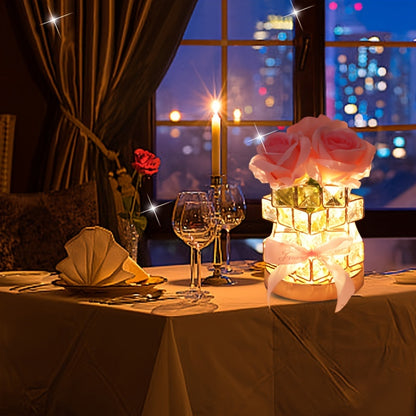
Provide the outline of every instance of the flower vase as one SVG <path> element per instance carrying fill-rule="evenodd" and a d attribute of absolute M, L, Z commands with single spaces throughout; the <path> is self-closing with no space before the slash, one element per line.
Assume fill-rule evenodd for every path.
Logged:
<path fill-rule="evenodd" d="M 309 184 L 302 186 L 296 186 L 272 190 L 271 194 L 262 198 L 262 218 L 273 222 L 272 234 L 264 240 L 264 260 L 266 264 L 265 279 L 266 286 L 274 277 L 272 292 L 278 295 L 295 300 L 314 301 L 326 300 L 339 298 L 339 290 L 349 284 L 351 288 L 348 297 L 362 286 L 364 279 L 364 244 L 354 222 L 364 217 L 364 205 L 363 198 L 352 193 L 349 188 L 329 185 Z"/>
<path fill-rule="evenodd" d="M 140 236 L 134 224 L 127 220 L 123 219 L 121 220 L 120 235 L 121 243 L 124 248 L 128 251 L 130 257 L 137 263 L 138 257 L 138 247 Z"/>

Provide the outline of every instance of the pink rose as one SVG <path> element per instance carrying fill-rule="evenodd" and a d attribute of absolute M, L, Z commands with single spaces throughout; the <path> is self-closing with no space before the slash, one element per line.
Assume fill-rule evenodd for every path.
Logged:
<path fill-rule="evenodd" d="M 347 128 L 348 126 L 346 122 L 337 120 L 332 120 L 325 115 L 322 114 L 317 117 L 305 117 L 295 124 L 291 126 L 287 129 L 287 133 L 290 134 L 294 133 L 301 134 L 308 137 L 310 139 L 312 139 L 313 133 L 318 129 L 322 127 L 327 127 L 332 129 Z"/>
<path fill-rule="evenodd" d="M 311 143 L 308 138 L 297 134 L 275 133 L 269 135 L 257 148 L 257 154 L 250 161 L 249 168 L 257 179 L 263 183 L 269 183 L 271 188 L 287 187 L 300 184 L 307 179 L 306 173 L 307 160 L 311 150 Z"/>
<path fill-rule="evenodd" d="M 375 147 L 365 140 L 360 139 L 356 133 L 352 130 L 347 128 L 342 128 L 334 129 L 324 126 L 315 131 L 312 138 L 312 150 L 309 165 L 317 169 L 318 177 L 313 178 L 319 181 L 323 185 L 330 184 L 341 185 L 352 188 L 359 188 L 360 184 L 359 180 L 369 175 L 371 165 L 375 152 Z"/>

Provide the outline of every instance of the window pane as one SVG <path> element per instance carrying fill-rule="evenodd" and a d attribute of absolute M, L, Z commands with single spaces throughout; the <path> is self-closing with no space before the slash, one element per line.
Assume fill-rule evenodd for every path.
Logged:
<path fill-rule="evenodd" d="M 156 151 L 162 162 L 158 174 L 155 175 L 157 190 L 157 199 L 162 200 L 174 200 L 179 191 L 202 189 L 209 186 L 210 182 L 211 168 L 211 131 L 207 122 L 207 127 L 182 127 L 158 126 L 157 131 L 158 145 Z"/>
<path fill-rule="evenodd" d="M 256 153 L 256 148 L 259 142 L 255 139 L 260 133 L 263 134 L 276 130 L 269 127 L 247 127 L 232 127 L 228 129 L 228 176 L 230 181 L 235 181 L 241 184 L 246 199 L 259 200 L 265 195 L 271 192 L 268 184 L 263 184 L 255 178 L 249 169 L 249 164 L 250 160 Z"/>
<path fill-rule="evenodd" d="M 414 17 L 416 14 L 416 1 L 411 0 L 326 0 L 326 40 L 358 40 L 376 35 L 383 41 L 401 40 L 402 41 L 413 41 L 416 37 L 416 32 L 414 22 Z"/>
<path fill-rule="evenodd" d="M 290 0 L 228 0 L 228 12 L 229 16 L 228 21 L 229 39 L 246 39 L 267 40 L 275 39 L 284 40 L 289 40 L 293 39 L 293 19 L 290 14 L 293 10 Z M 286 35 L 280 34 L 283 28 Z"/>
<path fill-rule="evenodd" d="M 391 208 L 412 208 L 416 207 L 416 131 L 386 131 L 384 132 L 378 132 L 364 133 L 363 137 L 375 145 L 377 150 L 376 155 L 374 159 L 370 177 L 362 180 L 362 187 L 353 192 L 365 196 L 365 207 L 368 209 Z"/>
<path fill-rule="evenodd" d="M 181 46 L 168 72 L 157 91 L 157 106 L 156 108 L 158 120 L 168 120 L 170 112 L 174 110 L 180 111 L 183 120 L 208 119 L 210 108 L 210 102 L 212 97 L 219 93 L 221 87 L 220 68 L 220 56 L 221 52 L 219 47 L 213 47 Z"/>
<path fill-rule="evenodd" d="M 198 1 L 191 18 L 186 31 L 184 35 L 184 39 L 221 39 L 221 0 L 198 0 Z"/>
<path fill-rule="evenodd" d="M 326 47 L 327 116 L 347 121 L 350 127 L 375 127 L 379 125 L 400 124 L 409 124 L 416 123 L 415 98 L 416 89 L 415 76 L 416 49 L 411 48 L 371 47 L 362 46 L 358 47 L 336 48 Z"/>
<path fill-rule="evenodd" d="M 289 120 L 293 120 L 292 101 L 292 94 L 293 50 L 291 46 L 280 45 L 271 47 L 229 47 L 229 53 L 228 90 L 229 107 L 228 112 L 231 117 L 234 108 L 239 108 L 242 112 L 242 119 L 259 120 Z"/>

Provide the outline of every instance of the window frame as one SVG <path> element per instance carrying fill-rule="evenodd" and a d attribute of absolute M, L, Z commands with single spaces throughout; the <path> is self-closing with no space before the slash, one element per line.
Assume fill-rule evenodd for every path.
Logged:
<path fill-rule="evenodd" d="M 301 17 L 301 27 L 297 19 L 294 19 L 294 31 L 295 35 L 293 41 L 265 40 L 227 40 L 228 29 L 227 24 L 228 0 L 221 0 L 221 39 L 213 40 L 183 39 L 180 45 L 205 45 L 221 47 L 222 100 L 227 101 L 227 79 L 228 57 L 227 51 L 229 46 L 273 45 L 287 45 L 294 46 L 293 74 L 293 124 L 306 116 L 316 116 L 326 113 L 326 107 L 325 52 L 327 47 L 357 47 L 374 43 L 367 41 L 325 41 L 325 1 L 297 0 L 292 1 L 294 8 L 298 10 L 309 8 L 307 12 L 303 13 Z M 416 237 L 416 209 L 389 209 L 369 210 L 365 209 L 365 218 L 356 223 L 362 237 Z M 271 233 L 272 224 L 261 217 L 261 200 L 247 200 L 247 215 L 245 221 L 233 231 L 233 238 L 263 238 Z M 153 239 L 174 238 L 170 223 L 172 203 L 159 208 L 158 214 L 161 225 L 150 219 L 148 230 Z M 358 132 L 368 132 L 394 130 L 416 130 L 416 124 L 401 125 L 385 125 L 372 128 L 352 128 Z M 286 120 L 274 120 L 264 121 L 244 120 L 239 123 L 240 126 L 251 126 L 255 123 L 260 126 L 292 125 Z M 192 125 L 207 126 L 207 121 L 182 121 L 178 123 L 167 121 L 155 120 L 155 126 Z M 379 41 L 376 46 L 397 47 L 416 47 L 416 42 Z M 231 120 L 227 120 L 228 128 L 236 124 Z M 227 129 L 223 127 L 222 135 L 227 135 Z"/>

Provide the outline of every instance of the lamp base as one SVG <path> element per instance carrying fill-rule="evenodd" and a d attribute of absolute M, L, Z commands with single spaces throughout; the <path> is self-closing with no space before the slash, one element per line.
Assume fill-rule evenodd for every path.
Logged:
<path fill-rule="evenodd" d="M 304 301 L 320 301 L 337 299 L 337 291 L 334 283 L 324 284 L 301 284 L 289 282 L 282 280 L 276 285 L 273 291 L 274 294 L 290 299 Z M 354 284 L 356 293 L 363 285 L 364 281 L 364 267 L 362 262 L 359 269 L 354 272 L 354 275 L 350 276 Z M 265 268 L 264 277 L 266 288 L 268 283 L 269 272 Z"/>

